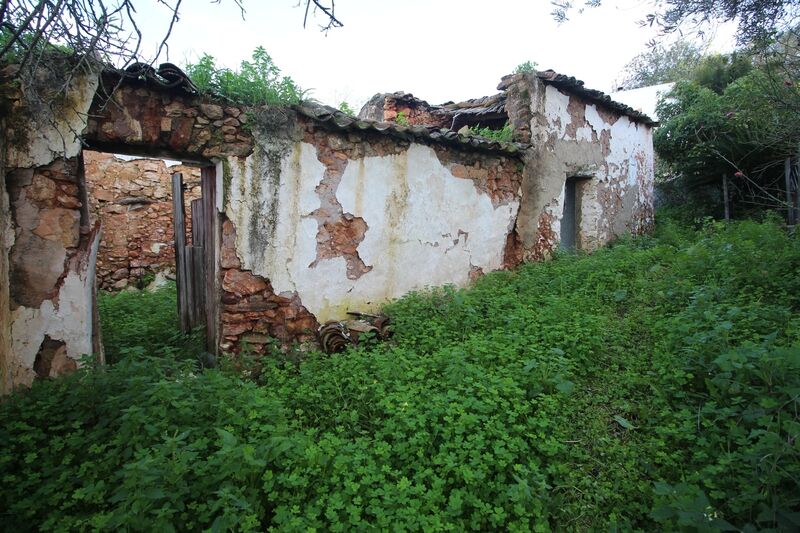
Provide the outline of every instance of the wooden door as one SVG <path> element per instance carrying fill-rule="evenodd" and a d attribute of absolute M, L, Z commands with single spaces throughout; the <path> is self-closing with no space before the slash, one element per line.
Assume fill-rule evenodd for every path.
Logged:
<path fill-rule="evenodd" d="M 216 259 L 215 253 L 217 224 L 215 206 L 215 172 L 213 166 L 201 169 L 201 198 L 191 201 L 190 206 L 192 225 L 191 245 L 186 240 L 186 224 L 183 177 L 180 172 L 172 175 L 173 210 L 174 214 L 174 237 L 178 299 L 178 310 L 180 326 L 183 332 L 188 332 L 197 327 L 205 327 L 208 351 L 216 354 L 217 322 L 216 289 L 215 285 Z"/>

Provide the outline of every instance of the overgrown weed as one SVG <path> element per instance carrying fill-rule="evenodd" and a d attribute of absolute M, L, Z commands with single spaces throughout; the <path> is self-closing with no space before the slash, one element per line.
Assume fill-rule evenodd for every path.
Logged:
<path fill-rule="evenodd" d="M 296 365 L 269 358 L 259 363 L 259 386 L 230 371 L 205 370 L 164 358 L 125 357 L 104 372 L 83 371 L 63 380 L 39 383 L 0 407 L 1 520 L 11 529 L 213 528 L 300 530 L 403 529 L 449 530 L 796 531 L 798 526 L 800 465 L 798 403 L 800 392 L 800 275 L 800 244 L 773 222 L 704 223 L 694 229 L 661 221 L 656 238 L 628 238 L 589 256 L 571 256 L 485 276 L 469 289 L 441 288 L 409 295 L 387 307 L 397 332 L 391 343 L 354 349 L 335 357 L 311 353 Z"/>

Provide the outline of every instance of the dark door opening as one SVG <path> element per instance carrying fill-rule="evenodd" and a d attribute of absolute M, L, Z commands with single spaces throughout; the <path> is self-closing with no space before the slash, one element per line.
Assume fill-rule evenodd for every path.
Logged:
<path fill-rule="evenodd" d="M 591 178 L 581 176 L 571 176 L 566 179 L 565 185 L 563 211 L 561 222 L 560 244 L 562 249 L 569 250 L 576 250 L 578 247 L 578 236 L 581 220 L 581 206 L 582 184 Z"/>

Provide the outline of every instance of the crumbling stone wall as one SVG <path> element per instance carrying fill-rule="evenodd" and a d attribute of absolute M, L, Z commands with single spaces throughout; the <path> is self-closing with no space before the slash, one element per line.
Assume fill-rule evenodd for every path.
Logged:
<path fill-rule="evenodd" d="M 38 105 L 26 100 L 8 84 L 4 85 L 6 110 L 3 181 L 8 198 L 8 208 L 1 211 L 5 255 L 8 267 L 8 313 L 10 325 L 10 348 L 0 353 L 4 370 L 4 393 L 14 386 L 30 384 L 34 378 L 55 376 L 75 368 L 81 355 L 93 353 L 94 320 L 91 305 L 94 286 L 94 260 L 98 239 L 97 227 L 89 226 L 85 199 L 77 179 L 79 162 L 80 142 L 74 133 L 81 130 L 97 85 L 97 79 L 90 75 L 77 75 L 70 79 L 68 95 L 55 98 L 50 105 Z M 55 72 L 47 70 L 38 81 L 43 92 L 62 85 L 65 80 L 49 79 Z"/>
<path fill-rule="evenodd" d="M 4 225 L 10 228 L 3 243 L 8 245 L 9 295 L 10 349 L 1 353 L 8 382 L 14 386 L 30 384 L 33 379 L 53 376 L 75 369 L 82 354 L 102 353 L 94 326 L 95 260 L 99 243 L 99 226 L 92 223 L 79 155 L 83 143 L 102 151 L 134 153 L 150 157 L 164 157 L 208 165 L 248 155 L 252 150 L 252 138 L 246 125 L 248 118 L 242 108 L 222 105 L 181 91 L 151 87 L 145 81 L 131 80 L 122 84 L 110 99 L 106 96 L 119 80 L 111 76 L 103 79 L 87 75 L 73 80 L 67 96 L 56 101 L 46 114 L 33 113 L 21 97 L 12 98 L 10 105 L 14 121 L 7 124 L 4 133 L 16 141 L 5 146 L 6 164 L 4 180 L 9 196 L 9 210 L 1 213 Z"/>
<path fill-rule="evenodd" d="M 295 110 L 255 110 L 221 104 L 189 93 L 152 86 L 143 80 L 124 80 L 109 99 L 104 95 L 121 80 L 106 76 L 98 92 L 96 80 L 75 88 L 79 95 L 69 101 L 81 113 L 66 112 L 55 133 L 36 131 L 7 162 L 6 180 L 11 210 L 6 219 L 13 231 L 9 257 L 11 332 L 10 378 L 17 385 L 72 369 L 79 355 L 93 350 L 94 259 L 99 245 L 97 226 L 92 225 L 85 183 L 80 180 L 78 131 L 90 149 L 175 159 L 216 168 L 216 209 L 208 229 L 214 245 L 211 282 L 220 298 L 207 304 L 216 310 L 210 320 L 222 328 L 212 345 L 236 352 L 245 343 L 262 352 L 273 337 L 283 344 L 310 341 L 319 323 L 345 317 L 348 311 L 372 311 L 388 300 L 429 285 L 463 285 L 486 272 L 549 256 L 558 244 L 566 178 L 573 175 L 589 179 L 580 189 L 585 209 L 580 220 L 579 244 L 588 250 L 626 231 L 644 231 L 652 219 L 652 148 L 650 128 L 528 75 L 506 78 L 507 110 L 517 140 L 530 140 L 531 147 L 520 155 L 499 145 L 440 132 L 424 135 L 427 129 L 373 126 L 325 111 L 318 116 Z M 110 188 L 100 187 L 109 200 L 96 199 L 98 211 L 118 209 L 124 178 Z M 136 240 L 135 247 L 157 244 L 162 242 L 151 235 Z M 57 133 L 66 137 L 59 152 L 51 145 Z M 128 271 L 145 266 L 133 262 L 128 241 Z M 159 220 L 160 212 L 143 210 L 149 219 Z M 120 242 L 114 260 L 125 261 Z"/>
<path fill-rule="evenodd" d="M 499 88 L 507 91 L 506 107 L 516 140 L 530 141 L 531 148 L 526 151 L 523 187 L 524 201 L 520 211 L 518 229 L 526 261 L 547 259 L 559 245 L 566 181 L 570 177 L 585 178 L 577 189 L 581 211 L 578 221 L 577 244 L 579 249 L 590 251 L 625 233 L 638 234 L 649 230 L 653 221 L 653 190 L 654 182 L 652 136 L 651 126 L 556 87 L 531 74 L 520 74 L 505 77 Z"/>
<path fill-rule="evenodd" d="M 244 107 L 220 104 L 179 90 L 171 91 L 148 86 L 144 81 L 128 80 L 118 86 L 118 79 L 110 75 L 106 75 L 92 105 L 83 135 L 84 140 L 90 149 L 114 153 L 125 153 L 147 157 L 160 157 L 207 165 L 215 158 L 245 157 L 253 151 L 253 138 L 248 124 L 249 116 Z M 106 95 L 113 90 L 111 97 Z"/>
<path fill-rule="evenodd" d="M 450 128 L 452 117 L 443 113 L 439 113 L 429 104 L 425 101 L 414 97 L 413 95 L 401 92 L 389 94 L 378 94 L 372 97 L 363 107 L 359 115 L 362 118 L 379 121 L 392 122 L 398 122 L 398 115 L 401 115 L 408 125 L 416 125 L 433 126 L 441 128 Z"/>
<path fill-rule="evenodd" d="M 167 166 L 163 160 L 153 159 L 124 160 L 109 154 L 85 150 L 84 154 L 86 183 L 92 218 L 102 222 L 102 235 L 97 256 L 97 284 L 100 289 L 115 290 L 142 284 L 142 280 L 160 273 L 174 278 L 175 272 L 173 213 L 171 182 L 172 173 L 183 173 L 187 234 L 187 242 L 191 242 L 191 201 L 201 197 L 199 168 L 182 165 Z"/>
<path fill-rule="evenodd" d="M 263 351 L 271 336 L 285 344 L 310 340 L 318 324 L 331 319 L 346 319 L 348 311 L 372 312 L 387 301 L 415 289 L 444 284 L 464 285 L 484 273 L 517 263 L 514 232 L 522 177 L 520 161 L 510 154 L 477 152 L 464 148 L 407 141 L 370 131 L 332 131 L 301 117 L 281 131 L 258 131 L 254 153 L 226 179 L 222 258 L 223 278 L 223 349 L 235 350 L 245 340 L 252 350 Z"/>

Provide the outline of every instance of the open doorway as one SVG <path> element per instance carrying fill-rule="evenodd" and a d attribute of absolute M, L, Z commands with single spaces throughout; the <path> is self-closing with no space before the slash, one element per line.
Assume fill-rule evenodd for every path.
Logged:
<path fill-rule="evenodd" d="M 192 299 L 193 308 L 188 308 L 184 293 L 192 294 L 192 286 L 205 296 L 205 254 L 207 222 L 203 220 L 204 192 L 213 181 L 208 180 L 209 171 L 175 161 L 97 152 L 85 150 L 83 154 L 85 183 L 91 221 L 101 221 L 102 234 L 98 250 L 96 277 L 98 320 L 107 361 L 113 363 L 130 354 L 158 355 L 162 353 L 188 357 L 206 352 L 206 313 L 190 322 L 181 319 L 191 310 L 200 307 L 205 311 L 205 298 Z M 186 269 L 187 254 L 190 267 Z"/>
<path fill-rule="evenodd" d="M 201 197 L 200 168 L 183 165 L 177 161 L 143 158 L 85 150 L 83 153 L 87 193 L 92 221 L 100 219 L 103 233 L 98 250 L 96 278 L 98 289 L 114 292 L 129 289 L 152 289 L 168 280 L 175 281 L 176 271 L 175 267 L 172 184 L 172 173 L 183 173 L 184 197 L 189 202 Z M 191 212 L 185 217 L 186 239 L 191 240 Z"/>
<path fill-rule="evenodd" d="M 578 250 L 580 244 L 579 235 L 579 230 L 581 226 L 582 204 L 583 189 L 591 178 L 584 176 L 571 176 L 566 179 L 565 185 L 563 211 L 561 223 L 560 245 L 562 249 L 570 251 Z"/>

